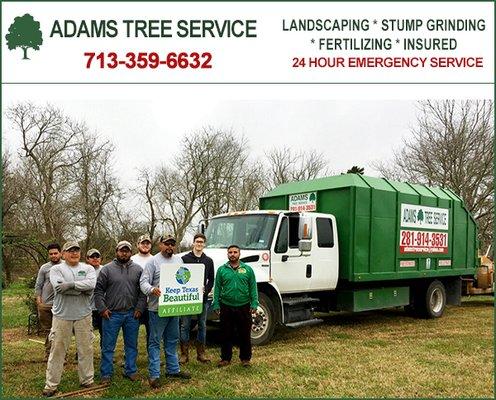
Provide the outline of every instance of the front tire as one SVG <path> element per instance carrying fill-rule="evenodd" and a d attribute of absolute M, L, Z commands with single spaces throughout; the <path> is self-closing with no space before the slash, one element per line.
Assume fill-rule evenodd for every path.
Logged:
<path fill-rule="evenodd" d="M 274 333 L 276 323 L 275 318 L 275 312 L 273 303 L 269 297 L 264 293 L 260 292 L 259 295 L 259 305 L 255 314 L 252 314 L 252 320 L 251 341 L 253 345 L 263 345 L 269 342 Z"/>

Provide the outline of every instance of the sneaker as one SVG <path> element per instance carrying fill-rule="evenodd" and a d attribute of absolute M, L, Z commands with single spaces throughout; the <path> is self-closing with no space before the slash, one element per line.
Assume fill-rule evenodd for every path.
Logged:
<path fill-rule="evenodd" d="M 217 365 L 217 367 L 222 368 L 220 367 L 224 367 L 230 365 L 230 361 L 226 360 L 220 360 Z"/>
<path fill-rule="evenodd" d="M 191 374 L 187 372 L 183 371 L 179 371 L 178 373 L 170 374 L 168 374 L 167 372 L 166 377 L 170 378 L 185 379 L 187 379 L 186 380 L 191 378 Z"/>
<path fill-rule="evenodd" d="M 139 379 L 139 375 L 138 373 L 134 373 L 129 375 L 127 375 L 123 373 L 123 377 L 124 377 L 132 381 L 138 381 Z"/>
<path fill-rule="evenodd" d="M 244 367 L 250 367 L 251 365 L 251 364 L 250 360 L 241 360 L 241 365 Z"/>
<path fill-rule="evenodd" d="M 149 379 L 148 381 L 151 388 L 154 389 L 159 388 L 160 386 L 159 378 L 155 378 L 153 379 Z"/>
<path fill-rule="evenodd" d="M 81 383 L 80 386 L 82 388 L 92 388 L 96 386 L 94 382 L 89 382 L 91 383 L 84 383 L 86 384 Z"/>
<path fill-rule="evenodd" d="M 104 385 L 110 385 L 111 381 L 111 377 L 101 377 L 100 383 Z"/>
<path fill-rule="evenodd" d="M 50 397 L 54 396 L 57 391 L 57 389 L 51 389 L 45 388 L 42 393 L 42 395 L 46 397 Z"/>

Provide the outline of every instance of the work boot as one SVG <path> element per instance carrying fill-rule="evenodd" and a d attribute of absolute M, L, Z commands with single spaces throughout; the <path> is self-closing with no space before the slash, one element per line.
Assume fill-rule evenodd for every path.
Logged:
<path fill-rule="evenodd" d="M 189 342 L 180 342 L 180 353 L 181 353 L 179 362 L 180 364 L 184 364 L 188 363 L 189 359 Z"/>
<path fill-rule="evenodd" d="M 204 363 L 209 363 L 212 361 L 206 357 L 205 344 L 201 342 L 197 341 L 196 343 L 197 359 L 199 362 Z"/>

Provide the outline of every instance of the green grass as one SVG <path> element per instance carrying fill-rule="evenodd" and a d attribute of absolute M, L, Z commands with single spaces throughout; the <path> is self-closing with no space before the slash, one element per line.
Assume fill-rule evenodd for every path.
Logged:
<path fill-rule="evenodd" d="M 25 282 L 12 283 L 7 289 L 2 290 L 2 329 L 27 327 L 27 323 L 29 312 L 28 306 L 24 302 L 26 294 L 34 293 L 34 289 L 27 288 Z"/>
<path fill-rule="evenodd" d="M 143 326 L 140 335 L 139 371 L 143 378 L 140 382 L 130 382 L 121 377 L 121 368 L 116 365 L 111 388 L 92 396 L 109 398 L 126 397 L 299 397 L 323 397 L 494 398 L 494 354 L 493 350 L 494 310 L 492 297 L 473 297 L 464 299 L 461 307 L 448 307 L 443 318 L 432 320 L 414 319 L 398 309 L 353 314 L 347 313 L 324 315 L 322 325 L 297 329 L 280 328 L 269 345 L 254 348 L 253 365 L 250 369 L 241 368 L 235 357 L 231 366 L 219 370 L 213 365 L 200 365 L 194 358 L 185 368 L 194 376 L 189 383 L 163 380 L 164 387 L 152 391 L 147 384 L 147 363 Z M 3 383 L 4 397 L 39 397 L 44 381 L 43 345 L 29 340 L 24 328 L 4 328 L 3 355 Z M 60 391 L 70 391 L 78 389 L 77 365 L 70 362 L 63 374 Z M 6 296 L 4 291 L 4 323 L 8 326 L 18 326 L 17 320 L 10 321 L 21 307 L 12 301 L 18 295 Z M 209 330 L 208 356 L 217 362 L 219 353 L 215 330 Z M 95 341 L 95 375 L 98 376 L 100 357 Z M 122 360 L 122 340 L 119 338 L 116 359 Z M 70 360 L 74 359 L 74 344 L 70 350 Z"/>

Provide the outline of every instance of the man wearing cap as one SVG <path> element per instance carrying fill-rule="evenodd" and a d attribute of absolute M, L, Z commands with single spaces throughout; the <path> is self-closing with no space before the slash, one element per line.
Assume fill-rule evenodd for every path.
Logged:
<path fill-rule="evenodd" d="M 91 312 L 91 299 L 96 281 L 95 269 L 89 265 L 80 262 L 80 245 L 74 241 L 68 241 L 62 248 L 64 262 L 53 266 L 50 271 L 50 281 L 54 289 L 54 298 L 52 310 L 53 318 L 51 333 L 52 339 L 52 345 L 47 365 L 46 380 L 43 395 L 49 397 L 54 395 L 60 382 L 66 353 L 71 341 L 72 333 L 75 335 L 78 358 L 78 372 L 81 387 L 92 387 L 94 378 L 93 359 L 93 336 Z"/>
<path fill-rule="evenodd" d="M 146 263 L 152 259 L 153 255 L 151 254 L 152 244 L 151 237 L 147 234 L 139 236 L 137 244 L 138 253 L 134 254 L 131 258 L 134 262 L 138 264 L 144 269 Z M 146 332 L 146 347 L 148 352 L 150 332 L 149 325 L 149 315 L 148 310 L 149 309 L 145 308 L 141 316 L 139 321 L 140 325 L 144 325 Z"/>
<path fill-rule="evenodd" d="M 149 355 L 149 383 L 152 388 L 156 388 L 160 386 L 159 380 L 160 376 L 160 344 L 163 338 L 163 344 L 166 355 L 166 376 L 171 378 L 190 379 L 190 374 L 180 370 L 177 352 L 177 346 L 179 339 L 179 319 L 177 316 L 173 317 L 160 317 L 158 314 L 158 299 L 162 292 L 159 287 L 160 279 L 160 267 L 164 264 L 183 264 L 182 258 L 174 254 L 176 241 L 174 236 L 166 234 L 160 237 L 159 247 L 160 251 L 146 265 L 141 278 L 140 284 L 142 292 L 148 296 L 148 303 L 150 330 L 151 331 L 148 351 Z"/>
<path fill-rule="evenodd" d="M 132 245 L 127 241 L 120 241 L 116 247 L 116 258 L 103 267 L 98 277 L 95 292 L 95 305 L 103 319 L 102 324 L 103 335 L 101 365 L 101 383 L 110 383 L 113 372 L 113 359 L 117 338 L 121 327 L 123 332 L 125 359 L 124 376 L 133 381 L 139 380 L 136 363 L 138 350 L 137 346 L 139 326 L 139 319 L 146 305 L 146 297 L 141 293 L 139 284 L 142 273 L 142 268 L 131 260 Z"/>
<path fill-rule="evenodd" d="M 88 250 L 86 256 L 86 260 L 87 264 L 91 265 L 95 270 L 96 278 L 97 278 L 102 268 L 101 263 L 101 254 L 98 249 L 93 248 Z M 103 338 L 102 329 L 102 318 L 95 306 L 94 295 L 91 300 L 92 314 L 92 324 L 94 329 L 98 329 L 100 336 L 100 349 L 102 345 L 102 336 Z"/>
<path fill-rule="evenodd" d="M 50 261 L 42 265 L 39 269 L 35 285 L 35 291 L 39 322 L 41 331 L 46 335 L 45 344 L 45 361 L 48 361 L 48 357 L 50 353 L 51 341 L 50 331 L 52 324 L 52 307 L 54 296 L 54 292 L 49 278 L 50 269 L 55 265 L 60 263 L 62 255 L 60 245 L 57 243 L 52 243 L 47 246 L 48 254 Z"/>
<path fill-rule="evenodd" d="M 152 245 L 151 237 L 147 234 L 143 234 L 138 239 L 137 246 L 138 252 L 131 257 L 134 262 L 140 265 L 143 269 L 148 261 L 150 261 L 153 256 L 151 253 Z"/>

